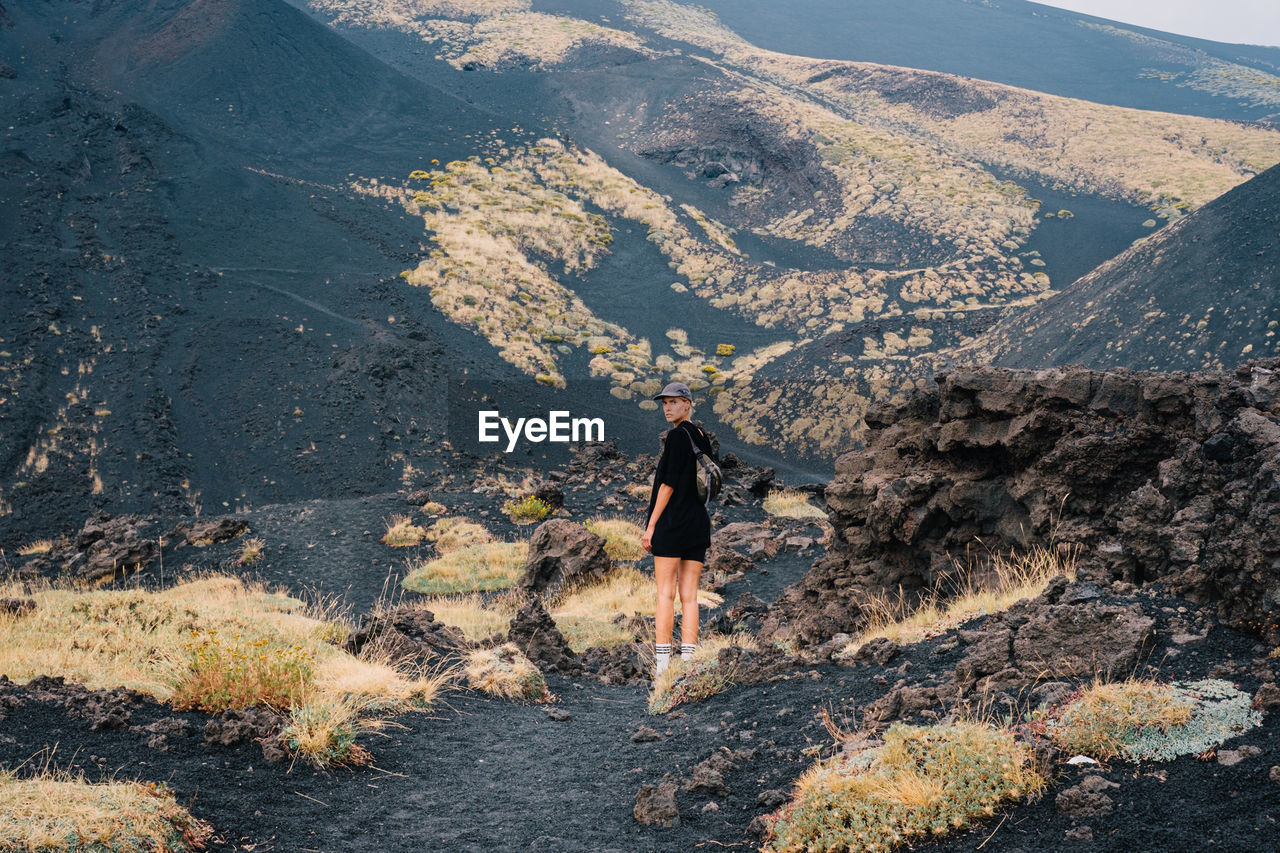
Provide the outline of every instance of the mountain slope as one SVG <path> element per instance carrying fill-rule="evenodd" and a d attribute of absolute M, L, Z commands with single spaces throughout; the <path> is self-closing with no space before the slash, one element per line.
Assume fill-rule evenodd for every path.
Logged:
<path fill-rule="evenodd" d="M 353 168 L 374 174 L 494 127 L 493 118 L 389 69 L 282 2 L 202 0 L 194 3 L 40 4 L 9 10 L 14 27 L 0 31 L 0 54 L 15 73 L 0 82 L 0 109 L 8 116 L 0 160 L 0 246 L 5 314 L 0 319 L 0 455 L 4 528 L 38 535 L 69 527 L 93 509 L 186 511 L 391 487 L 410 463 L 424 468 L 445 431 L 445 410 L 422 402 L 445 397 L 445 373 L 472 368 L 500 377 L 508 369 L 464 332 L 391 285 L 421 235 L 398 211 L 354 197 L 343 185 Z"/>
<path fill-rule="evenodd" d="M 1280 345 L 1280 167 L 1274 167 L 1177 222 L 1142 241 L 1046 301 L 1004 321 L 952 356 L 957 361 L 975 360 L 1013 367 L 1036 367 L 1079 362 L 1094 368 L 1117 367 L 1163 370 L 1223 369 L 1248 359 L 1276 355 Z"/>

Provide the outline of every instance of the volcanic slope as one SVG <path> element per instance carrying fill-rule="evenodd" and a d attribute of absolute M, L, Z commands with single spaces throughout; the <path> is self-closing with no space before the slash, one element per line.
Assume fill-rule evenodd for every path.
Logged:
<path fill-rule="evenodd" d="M 444 321 L 423 296 L 391 284 L 417 251 L 421 225 L 344 187 L 348 174 L 382 175 L 506 124 L 440 91 L 395 72 L 281 1 L 145 2 L 112 4 L 44 3 L 9 8 L 0 35 L 0 110 L 6 117 L 0 156 L 0 252 L 4 310 L 0 327 L 0 525 L 6 536 L 41 536 L 77 523 L 91 510 L 186 511 L 395 487 L 406 465 L 427 466 L 444 427 L 443 400 L 445 371 L 473 369 L 497 377 L 515 373 L 464 330 Z"/>
<path fill-rule="evenodd" d="M 361 186 L 422 216 L 433 246 L 405 275 L 458 323 L 475 329 L 533 380 L 571 383 L 564 352 L 584 340 L 596 355 L 591 371 L 610 380 L 615 396 L 645 399 L 656 372 L 711 391 L 717 416 L 745 440 L 799 454 L 833 455 L 857 440 L 867 403 L 900 395 L 926 378 L 913 358 L 961 343 L 1006 310 L 1031 304 L 1121 251 L 1160 222 L 1193 210 L 1280 160 L 1280 133 L 1264 126 L 1109 106 L 930 71 L 779 53 L 752 45 L 703 8 L 668 2 L 628 2 L 602 9 L 575 4 L 400 3 L 395 0 L 311 0 L 307 7 L 345 35 L 420 79 L 447 82 L 497 110 L 517 99 L 541 107 L 562 130 L 559 140 L 529 146 L 475 146 L 469 163 L 444 163 L 398 185 Z M 652 244 L 647 262 L 600 286 L 604 250 L 634 229 Z M 795 409 L 778 418 L 761 400 L 788 399 Z M 540 273 L 512 261 L 551 258 Z M 627 293 L 625 319 L 610 293 Z M 742 335 L 742 320 L 766 334 Z M 577 294 L 595 316 L 576 310 Z M 529 229 L 531 211 L 544 223 Z"/>
<path fill-rule="evenodd" d="M 1280 347 L 1280 167 L 1274 167 L 1181 220 L 1148 237 L 1046 301 L 1000 323 L 972 343 L 951 354 L 954 362 L 979 362 L 1026 368 L 1075 363 L 1097 368 L 1118 367 L 1167 371 L 1229 368 L 1250 359 L 1275 356 Z"/>

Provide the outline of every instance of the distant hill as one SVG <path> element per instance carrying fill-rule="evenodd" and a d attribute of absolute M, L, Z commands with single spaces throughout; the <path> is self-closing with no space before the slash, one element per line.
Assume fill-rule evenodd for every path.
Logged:
<path fill-rule="evenodd" d="M 818 58 L 865 61 L 945 72 L 1108 104 L 1226 118 L 1280 117 L 1280 48 L 1225 44 L 1150 30 L 1023 0 L 1003 0 L 997 3 L 962 0 L 858 0 L 797 0 L 784 4 L 766 0 L 709 0 L 700 4 L 715 12 L 730 28 L 762 48 Z"/>
<path fill-rule="evenodd" d="M 953 353 L 952 359 L 1026 368 L 1075 363 L 1097 368 L 1120 367 L 1160 370 L 1223 369 L 1253 358 L 1270 357 L 1280 353 L 1280 167 L 1274 167 L 1144 240 L 1047 300 L 996 325 L 970 345 Z"/>

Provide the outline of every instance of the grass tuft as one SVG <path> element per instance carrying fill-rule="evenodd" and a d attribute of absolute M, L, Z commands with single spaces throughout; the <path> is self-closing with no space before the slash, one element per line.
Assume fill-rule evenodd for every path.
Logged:
<path fill-rule="evenodd" d="M 961 721 L 921 728 L 896 723 L 885 733 L 883 744 L 841 754 L 806 771 L 797 782 L 793 801 L 768 819 L 770 823 L 765 850 L 774 853 L 794 853 L 814 851 L 885 851 L 914 840 L 924 840 L 966 827 L 973 820 L 992 815 L 1001 803 L 1038 794 L 1047 784 L 1035 768 L 1033 749 L 1009 732 L 985 723 Z"/>
<path fill-rule="evenodd" d="M 1019 601 L 1039 595 L 1054 577 L 1064 574 L 1070 581 L 1075 579 L 1074 552 L 1063 554 L 1049 548 L 1036 548 L 1024 555 L 992 556 L 984 582 L 978 581 L 971 570 L 963 570 L 957 589 L 950 594 L 937 590 L 913 608 L 904 598 L 875 597 L 862 603 L 867 622 L 861 634 L 840 652 L 838 657 L 845 658 L 852 656 L 868 641 L 875 638 L 886 638 L 900 644 L 919 642 L 939 635 L 977 617 L 1004 611 Z"/>
<path fill-rule="evenodd" d="M 1250 695 L 1222 680 L 1210 679 L 1187 683 L 1162 684 L 1148 680 L 1130 679 L 1122 682 L 1108 683 L 1097 682 L 1071 696 L 1062 706 L 1034 714 L 1032 718 L 1061 750 L 1102 760 L 1120 757 L 1130 760 L 1171 760 L 1181 755 L 1201 753 L 1244 731 L 1261 724 L 1261 716 L 1252 708 Z"/>
<path fill-rule="evenodd" d="M 543 675 L 531 661 L 512 643 L 505 643 L 495 648 L 475 650 L 469 655 L 464 667 L 467 683 L 472 687 L 503 699 L 534 702 L 549 702 L 555 699 L 548 689 Z"/>
<path fill-rule="evenodd" d="M 244 540 L 242 543 L 240 552 L 237 558 L 237 564 L 242 567 L 252 565 L 258 562 L 263 555 L 265 547 L 265 541 L 258 537 L 251 537 Z"/>
<path fill-rule="evenodd" d="M 442 555 L 464 548 L 493 541 L 493 536 L 485 527 L 462 517 L 439 518 L 426 531 L 426 539 L 433 544 L 438 552 Z"/>
<path fill-rule="evenodd" d="M 618 518 L 597 517 L 584 522 L 586 529 L 605 540 L 605 551 L 612 560 L 619 562 L 629 562 L 642 559 L 646 556 L 640 544 L 644 530 L 633 522 Z"/>
<path fill-rule="evenodd" d="M 19 556 L 32 556 L 49 553 L 53 548 L 54 544 L 52 540 L 47 538 L 33 541 L 19 547 L 17 551 Z"/>
<path fill-rule="evenodd" d="M 11 770 L 0 768 L 0 829 L 0 850 L 59 850 L 112 851 L 118 853 L 186 853 L 204 849 L 213 829 L 177 804 L 172 793 L 163 787 L 130 781 L 90 784 L 83 776 L 48 770 L 24 779 Z"/>
<path fill-rule="evenodd" d="M 737 674 L 734 669 L 721 664 L 718 657 L 721 651 L 732 646 L 747 649 L 757 649 L 755 639 L 747 635 L 738 634 L 731 636 L 703 637 L 691 660 L 673 659 L 666 671 L 656 677 L 651 688 L 648 709 L 650 714 L 663 714 L 682 704 L 701 701 L 722 692 L 734 683 Z"/>
<path fill-rule="evenodd" d="M 420 544 L 427 536 L 427 530 L 414 523 L 407 515 L 396 515 L 386 524 L 386 532 L 381 539 L 383 543 L 393 547 L 410 547 Z"/>
<path fill-rule="evenodd" d="M 769 515 L 799 519 L 816 519 L 825 520 L 828 516 L 823 510 L 808 503 L 808 495 L 803 492 L 788 490 L 770 492 L 763 502 L 763 508 Z"/>
<path fill-rule="evenodd" d="M 401 582 L 406 589 L 426 594 L 448 594 L 506 589 L 514 586 L 522 573 L 528 549 L 527 543 L 491 543 L 477 544 L 446 552 L 443 556 L 429 560 L 411 560 L 408 565 L 409 573 Z"/>

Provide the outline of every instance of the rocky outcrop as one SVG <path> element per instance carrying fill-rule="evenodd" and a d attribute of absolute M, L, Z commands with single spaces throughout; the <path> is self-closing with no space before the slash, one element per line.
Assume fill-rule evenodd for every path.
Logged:
<path fill-rule="evenodd" d="M 540 525 L 531 537 L 523 574 L 517 584 L 518 590 L 525 595 L 546 595 L 566 584 L 602 579 L 613 566 L 604 549 L 604 540 L 579 524 L 562 519 L 552 519 Z"/>
<path fill-rule="evenodd" d="M 401 605 L 388 611 L 363 615 L 360 623 L 343 644 L 343 649 L 353 655 L 363 655 L 394 660 L 414 660 L 426 663 L 437 663 L 458 658 L 470 645 L 461 630 L 438 622 L 430 610 L 410 605 Z"/>
<path fill-rule="evenodd" d="M 900 405 L 871 408 L 866 448 L 841 456 L 826 496 L 835 533 L 829 553 L 773 607 L 761 626 L 766 634 L 814 644 L 860 625 L 867 596 L 916 596 L 945 587 L 978 540 L 991 553 L 1045 546 L 1076 550 L 1081 574 L 1101 584 L 1162 582 L 1170 592 L 1200 603 L 1216 602 L 1220 618 L 1273 631 L 1280 620 L 1280 381 L 1280 360 L 1245 365 L 1229 373 L 1144 373 L 1067 367 L 1034 371 L 991 368 L 957 369 L 937 375 L 936 385 Z"/>
<path fill-rule="evenodd" d="M 562 633 L 544 607 L 540 598 L 535 597 L 525 604 L 510 621 L 507 641 L 516 645 L 543 672 L 552 671 L 567 673 L 579 673 L 583 669 Z"/>
<path fill-rule="evenodd" d="M 116 516 L 97 514 L 86 521 L 80 531 L 72 537 L 63 537 L 53 544 L 48 552 L 35 557 L 22 567 L 20 573 L 27 576 L 58 574 L 92 585 L 104 584 L 144 568 L 160 555 L 160 543 L 150 532 L 151 520 L 140 516 Z"/>

